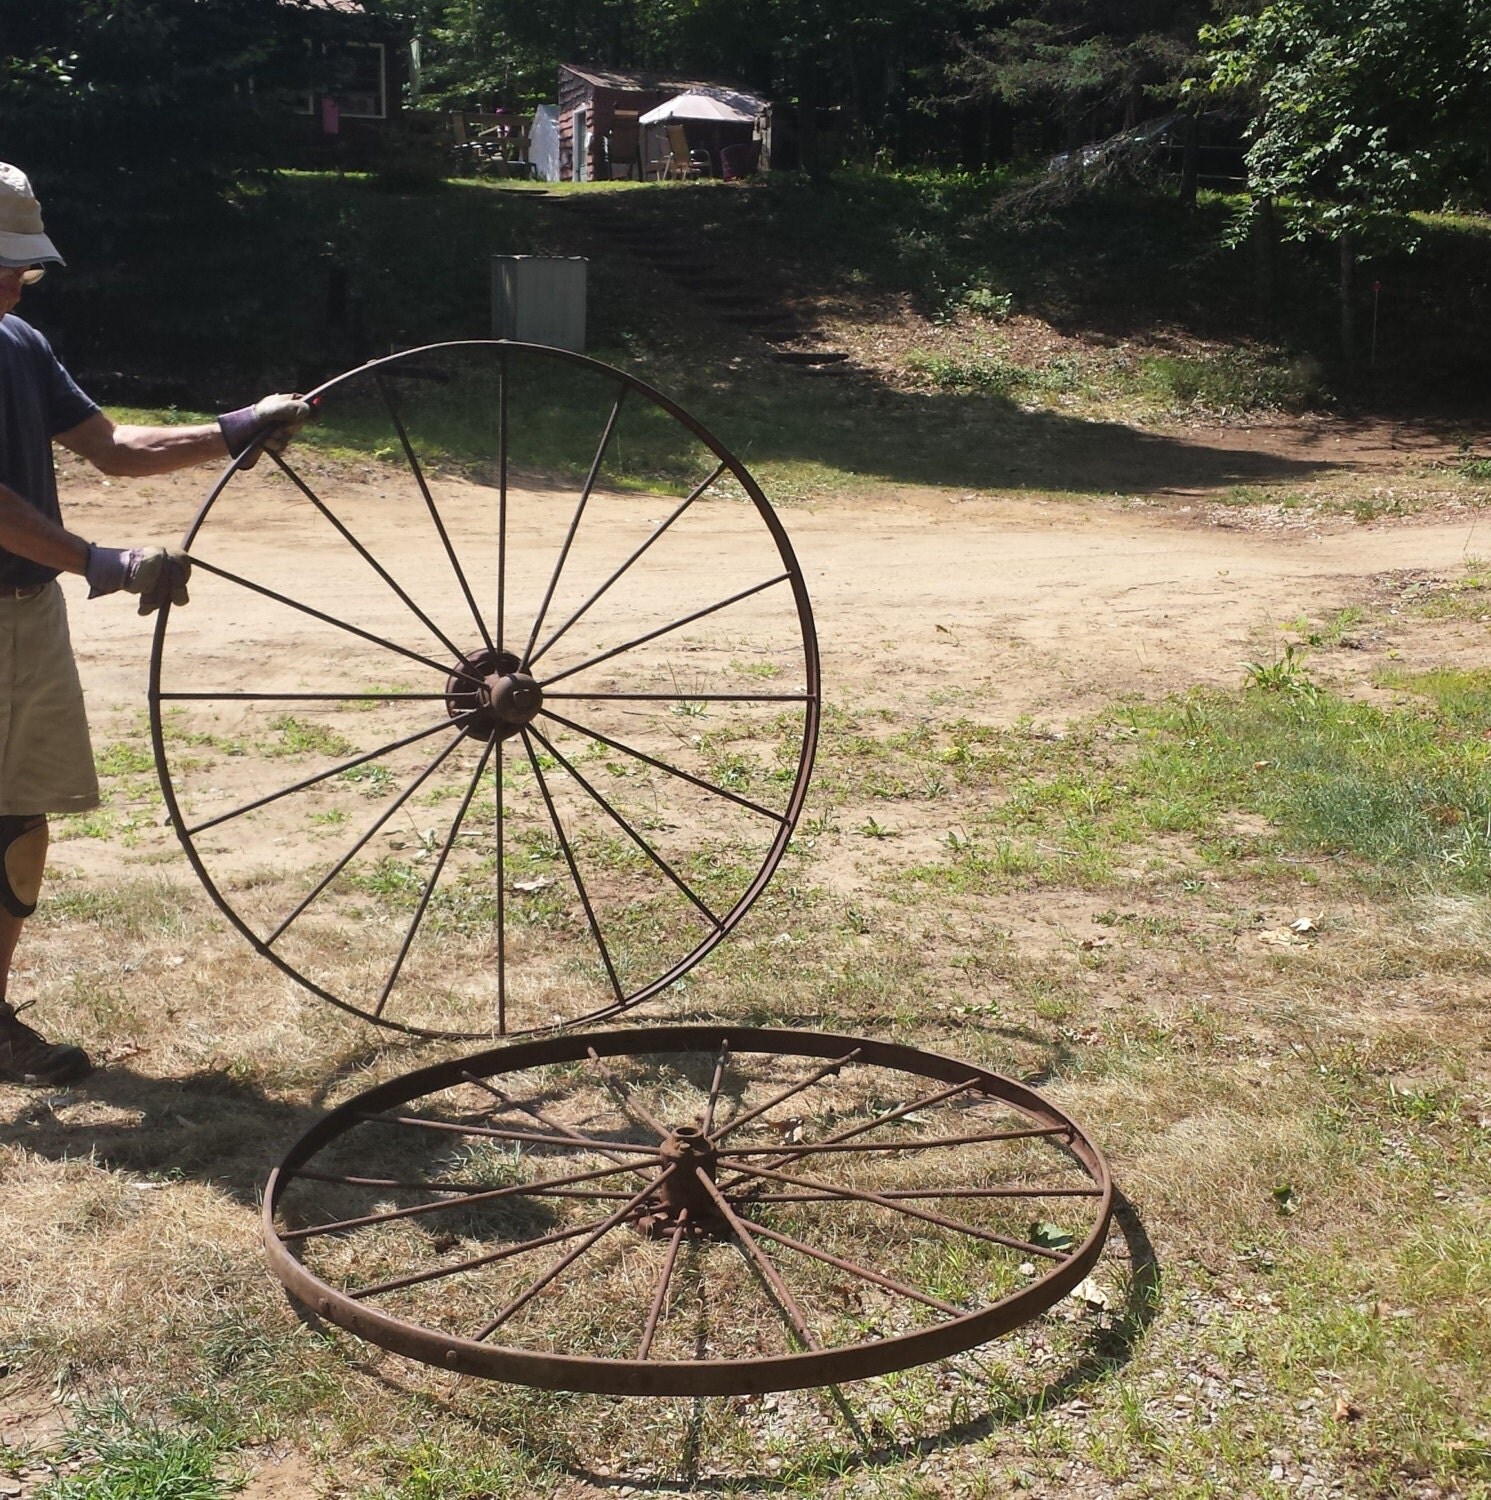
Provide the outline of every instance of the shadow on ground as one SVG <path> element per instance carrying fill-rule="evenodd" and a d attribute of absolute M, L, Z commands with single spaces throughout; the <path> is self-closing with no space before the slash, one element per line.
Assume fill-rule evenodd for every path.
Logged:
<path fill-rule="evenodd" d="M 108 1170 L 161 1178 L 192 1178 L 207 1182 L 247 1207 L 257 1208 L 264 1180 L 292 1143 L 326 1111 L 328 1099 L 386 1048 L 371 1049 L 343 1059 L 304 1104 L 273 1096 L 256 1086 L 212 1071 L 179 1078 L 154 1078 L 119 1064 L 101 1068 L 68 1092 L 8 1091 L 19 1104 L 0 1118 L 0 1145 L 18 1147 L 54 1162 L 89 1160 Z"/>

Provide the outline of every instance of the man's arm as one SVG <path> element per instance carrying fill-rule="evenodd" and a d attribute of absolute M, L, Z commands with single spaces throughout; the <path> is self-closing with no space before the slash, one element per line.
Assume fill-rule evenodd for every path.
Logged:
<path fill-rule="evenodd" d="M 50 568 L 78 574 L 86 573 L 90 544 L 45 516 L 8 487 L 0 484 L 0 549 Z"/>
<path fill-rule="evenodd" d="M 102 410 L 55 437 L 57 441 L 107 475 L 137 477 L 156 475 L 229 457 L 228 445 L 218 424 L 149 427 L 116 425 Z M 0 544 L 14 550 L 0 538 Z"/>

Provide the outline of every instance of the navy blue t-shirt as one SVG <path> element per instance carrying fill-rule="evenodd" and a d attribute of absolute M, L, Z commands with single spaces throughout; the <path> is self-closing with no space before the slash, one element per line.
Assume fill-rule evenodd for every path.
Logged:
<path fill-rule="evenodd" d="M 9 314 L 0 319 L 0 481 L 52 520 L 61 522 L 51 443 L 52 436 L 77 426 L 100 408 L 79 388 L 58 360 L 46 338 L 20 318 Z M 55 578 L 58 571 L 18 557 L 0 547 L 0 586 L 11 588 L 32 586 Z"/>

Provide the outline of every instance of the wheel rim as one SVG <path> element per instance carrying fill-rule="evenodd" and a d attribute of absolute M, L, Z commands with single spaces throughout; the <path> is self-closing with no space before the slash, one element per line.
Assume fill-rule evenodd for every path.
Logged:
<path fill-rule="evenodd" d="M 308 458 L 275 458 L 276 510 L 240 458 L 212 491 L 185 537 L 194 562 L 192 609 L 160 612 L 151 663 L 150 706 L 155 754 L 170 818 L 203 886 L 256 949 L 320 998 L 389 1027 L 431 1036 L 486 1037 L 538 1031 L 631 1008 L 678 980 L 740 922 L 785 853 L 805 796 L 820 714 L 816 639 L 802 573 L 779 521 L 746 468 L 686 412 L 632 376 L 564 350 L 473 341 L 409 351 L 352 371 L 313 392 L 323 420 L 381 445 L 397 461 L 375 502 L 352 514 Z M 567 484 L 516 479 L 575 431 L 589 435 L 583 478 Z M 311 586 L 277 587 L 276 563 L 286 546 L 317 549 Z M 667 501 L 637 489 L 637 473 L 657 473 L 677 494 Z M 210 619 L 238 644 L 230 660 L 202 632 Z M 464 454 L 460 474 L 439 455 L 455 432 Z M 707 553 L 713 537 L 729 550 L 730 576 Z"/>
<path fill-rule="evenodd" d="M 548 1036 L 396 1078 L 342 1105 L 306 1133 L 268 1180 L 262 1221 L 271 1267 L 305 1305 L 369 1341 L 442 1368 L 546 1388 L 644 1395 L 736 1394 L 819 1385 L 886 1373 L 972 1348 L 1028 1320 L 1076 1287 L 1099 1258 L 1113 1206 L 1104 1158 L 1069 1117 L 1032 1090 L 974 1065 L 883 1042 L 827 1034 L 702 1026 Z"/>

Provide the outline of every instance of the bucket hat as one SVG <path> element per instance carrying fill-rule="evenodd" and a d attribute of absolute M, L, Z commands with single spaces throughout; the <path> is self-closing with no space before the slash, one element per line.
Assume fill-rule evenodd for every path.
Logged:
<path fill-rule="evenodd" d="M 41 209 L 26 175 L 14 166 L 0 161 L 0 266 L 31 266 L 48 262 L 65 263 L 44 231 Z"/>

